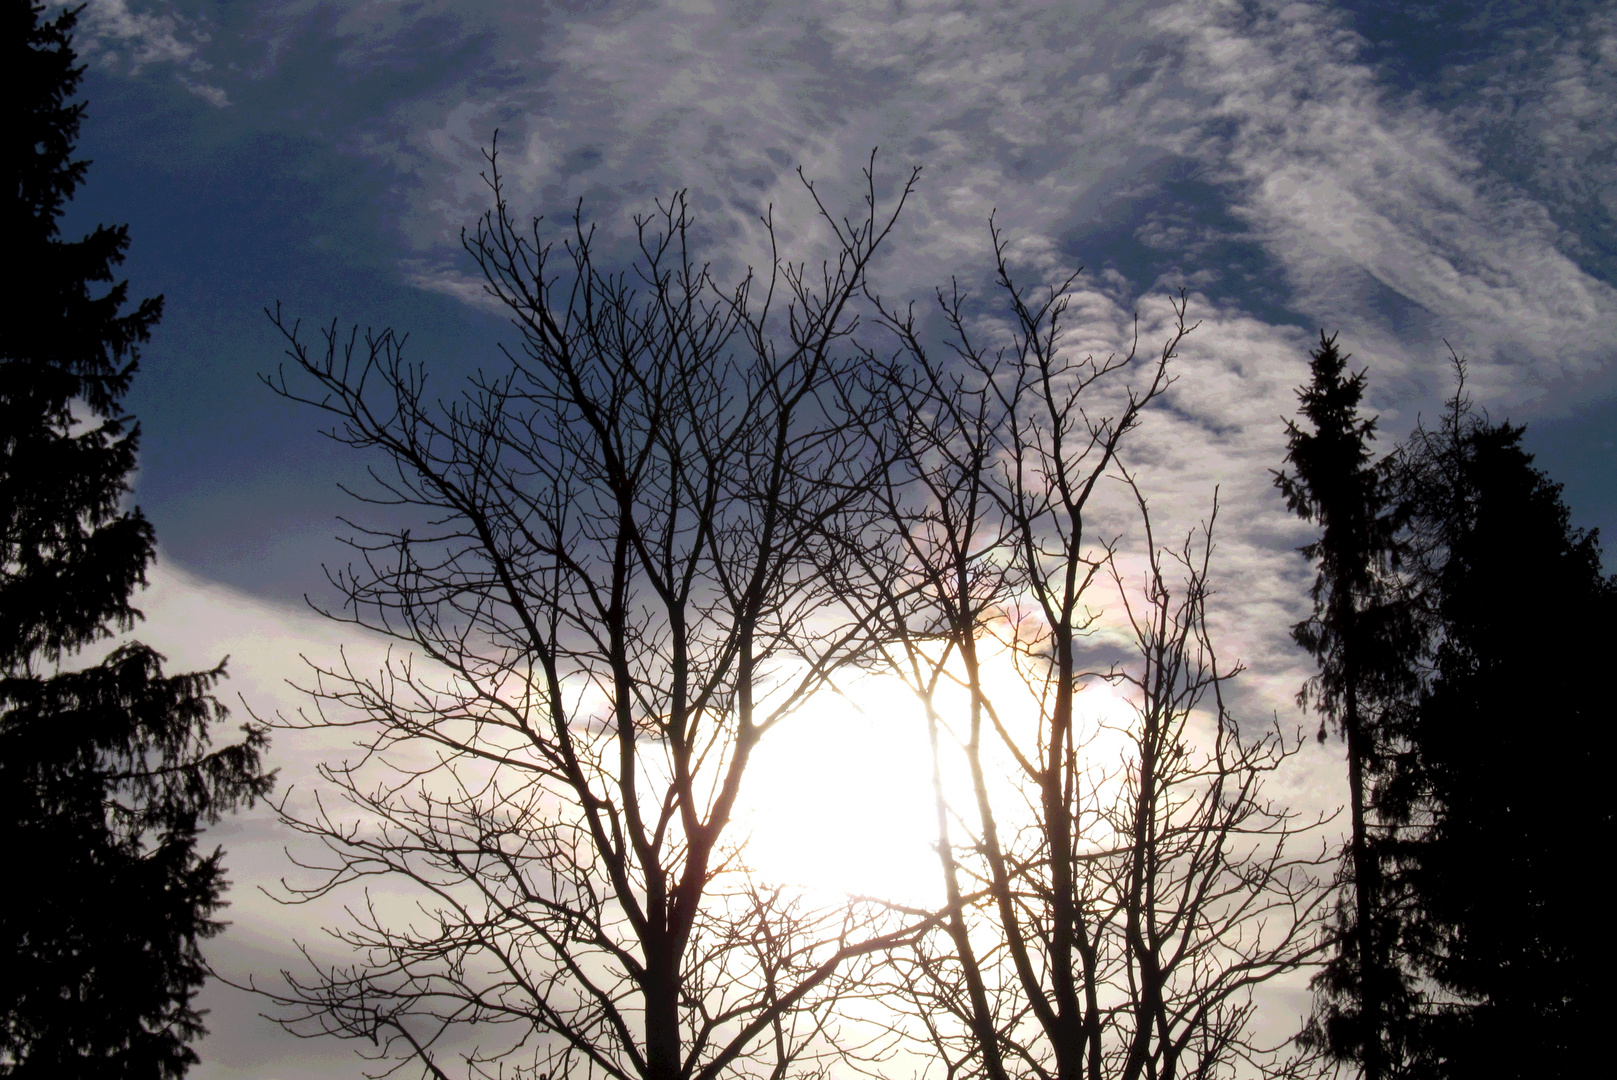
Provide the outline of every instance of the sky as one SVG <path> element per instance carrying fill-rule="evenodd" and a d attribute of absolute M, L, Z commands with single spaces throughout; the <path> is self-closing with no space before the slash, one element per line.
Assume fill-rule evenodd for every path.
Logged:
<path fill-rule="evenodd" d="M 229 653 L 237 712 L 295 709 L 298 655 L 330 655 L 344 636 L 308 611 L 343 552 L 334 539 L 366 462 L 320 436 L 318 419 L 265 389 L 283 348 L 264 308 L 316 325 L 394 326 L 443 387 L 498 358 L 508 327 L 482 298 L 458 237 L 488 206 L 483 154 L 496 132 L 515 210 L 564 217 L 577 203 L 612 230 L 674 189 L 687 188 L 717 270 L 732 275 L 757 254 L 756 216 L 772 205 L 789 250 L 813 251 L 814 227 L 797 169 L 849 205 L 873 147 L 884 184 L 918 163 L 921 184 L 874 276 L 883 296 L 923 299 L 952 278 L 988 290 L 990 213 L 1029 282 L 1080 267 L 1074 342 L 1099 353 L 1125 342 L 1137 313 L 1145 343 L 1164 336 L 1170 297 L 1185 289 L 1198 327 L 1182 351 L 1178 383 L 1138 433 L 1131 455 L 1165 524 L 1184 526 L 1206 515 L 1217 486 L 1223 524 L 1215 605 L 1221 631 L 1248 665 L 1249 707 L 1284 712 L 1306 670 L 1284 631 L 1303 611 L 1308 572 L 1294 549 L 1308 538 L 1270 487 L 1313 339 L 1331 331 L 1367 370 L 1385 447 L 1438 411 L 1450 388 L 1449 346 L 1469 360 L 1469 392 L 1491 416 L 1528 423 L 1527 445 L 1564 489 L 1576 524 L 1617 536 L 1617 21 L 1614 3 L 1028 2 L 469 3 L 89 0 L 77 43 L 89 67 L 81 153 L 95 162 L 64 228 L 129 222 L 132 293 L 165 295 L 167 307 L 127 403 L 144 431 L 136 499 L 156 526 L 161 551 L 142 633 L 181 666 L 207 667 Z M 221 971 L 268 974 L 299 962 L 288 941 L 318 937 L 318 913 L 278 908 L 257 889 L 287 872 L 273 818 L 256 813 L 216 829 L 236 883 L 231 929 L 209 949 Z M 294 1040 L 255 1020 L 253 999 L 214 986 L 200 1078 L 360 1076 L 348 1046 Z M 1340 749 L 1322 748 L 1291 783 L 1297 800 L 1330 803 Z M 281 735 L 274 759 L 296 791 L 327 747 Z M 1549 632 L 1503 581 L 1500 602 L 1523 604 L 1525 634 Z M 854 769 L 840 780 L 853 793 L 875 784 Z"/>

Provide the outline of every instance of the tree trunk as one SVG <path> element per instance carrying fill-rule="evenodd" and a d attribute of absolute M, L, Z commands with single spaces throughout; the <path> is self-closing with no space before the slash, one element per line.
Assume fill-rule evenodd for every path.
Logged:
<path fill-rule="evenodd" d="M 678 984 L 671 957 L 664 955 L 649 958 L 646 975 L 645 1014 L 646 1080 L 678 1080 L 681 1072 L 680 1049 L 681 1045 L 678 1015 Z"/>
<path fill-rule="evenodd" d="M 1345 726 L 1348 746 L 1355 913 L 1354 942 L 1358 965 L 1362 1037 L 1362 1064 L 1364 1080 L 1380 1080 L 1383 1074 L 1381 989 L 1374 948 L 1375 889 L 1374 884 L 1375 869 L 1369 849 L 1366 822 L 1364 763 L 1367 748 L 1359 714 L 1355 681 L 1350 674 L 1346 689 Z"/>

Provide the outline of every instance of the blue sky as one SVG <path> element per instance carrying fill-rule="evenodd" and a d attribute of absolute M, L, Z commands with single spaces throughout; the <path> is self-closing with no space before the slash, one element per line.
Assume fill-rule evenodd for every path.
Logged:
<path fill-rule="evenodd" d="M 296 598 L 341 500 L 331 480 L 356 464 L 314 437 L 313 423 L 254 385 L 279 352 L 261 308 L 278 301 L 303 318 L 397 326 L 435 366 L 474 365 L 490 355 L 502 324 L 472 303 L 457 232 L 484 208 L 480 152 L 499 127 L 525 209 L 566 211 L 576 199 L 610 222 L 679 184 L 691 186 L 720 252 L 770 200 L 802 216 L 795 166 L 828 184 L 850 181 L 874 144 L 890 167 L 924 164 L 923 190 L 884 280 L 889 293 L 923 295 L 933 282 L 983 275 L 986 214 L 1053 261 L 1084 265 L 1124 303 L 1188 282 L 1202 315 L 1238 313 L 1287 331 L 1337 330 L 1371 373 L 1391 433 L 1433 402 L 1445 377 L 1443 338 L 1471 357 L 1478 398 L 1494 412 L 1532 421 L 1533 443 L 1585 524 L 1614 522 L 1612 331 L 1617 317 L 1617 163 L 1606 102 L 1617 85 L 1612 5 L 1322 4 L 776 5 L 530 4 L 145 4 L 91 3 L 79 39 L 92 63 L 83 149 L 97 162 L 74 218 L 131 222 L 134 287 L 167 294 L 169 308 L 131 402 L 147 430 L 139 495 L 175 565 L 267 596 Z"/>
<path fill-rule="evenodd" d="M 1529 444 L 1566 491 L 1576 521 L 1617 537 L 1617 4 L 1607 3 L 1345 3 L 1197 0 L 1144 3 L 504 3 L 222 3 L 91 0 L 80 24 L 90 106 L 80 148 L 95 163 L 67 227 L 126 220 L 134 239 L 127 269 L 137 294 L 165 293 L 168 307 L 129 402 L 145 429 L 137 499 L 157 526 L 162 555 L 147 635 L 200 666 L 228 650 L 241 692 L 256 709 L 283 707 L 278 678 L 308 641 L 332 642 L 296 606 L 341 554 L 331 538 L 364 463 L 318 437 L 316 417 L 278 401 L 259 382 L 281 353 L 262 308 L 280 302 L 293 317 L 404 329 L 441 386 L 497 356 L 502 320 L 481 304 L 457 236 L 486 206 L 481 154 L 497 127 L 518 210 L 564 215 L 577 200 L 611 228 L 676 186 L 688 187 L 721 272 L 756 256 L 755 216 L 771 202 L 796 250 L 812 253 L 815 237 L 795 168 L 846 198 L 873 145 L 888 173 L 923 164 L 921 189 L 876 277 L 884 295 L 921 297 L 951 277 L 983 287 L 992 210 L 1030 281 L 1081 264 L 1082 343 L 1104 350 L 1138 310 L 1148 339 L 1161 328 L 1169 291 L 1186 288 L 1199 319 L 1174 395 L 1142 432 L 1136 455 L 1160 509 L 1194 520 L 1218 483 L 1226 509 L 1226 620 L 1265 694 L 1286 703 L 1301 671 L 1282 633 L 1301 605 L 1300 533 L 1268 487 L 1311 339 L 1326 327 L 1366 366 L 1389 438 L 1436 411 L 1449 381 L 1445 340 L 1470 359 L 1473 396 L 1494 415 L 1529 422 Z M 237 926 L 219 947 L 242 966 L 279 965 L 285 930 L 250 887 L 274 877 L 275 827 L 258 818 L 222 832 L 238 881 Z M 245 1027 L 205 1043 L 206 1076 L 358 1076 L 346 1047 L 312 1048 Z M 245 1024 L 253 1009 L 219 996 L 215 1027 Z M 290 778 L 304 750 L 280 747 Z"/>

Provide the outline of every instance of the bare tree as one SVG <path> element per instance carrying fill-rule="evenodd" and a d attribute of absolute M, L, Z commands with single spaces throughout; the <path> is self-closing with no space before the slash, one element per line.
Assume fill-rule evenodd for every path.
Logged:
<path fill-rule="evenodd" d="M 1014 285 L 1003 239 L 995 232 L 1000 289 L 1007 301 L 1008 343 L 993 350 L 976 341 L 963 295 L 938 295 L 953 351 L 942 361 L 928 347 L 912 311 L 884 311 L 901 347 L 888 369 L 879 426 L 894 462 L 881 492 L 893 530 L 885 549 L 860 553 L 861 579 L 843 585 L 879 625 L 893 667 L 913 686 L 925 708 L 932 746 L 939 854 L 945 897 L 940 933 L 921 940 L 890 971 L 948 1076 L 1061 1078 L 1216 1076 L 1238 1067 L 1274 1068 L 1279 1054 L 1255 1040 L 1252 988 L 1309 962 L 1318 949 L 1323 842 L 1311 856 L 1294 853 L 1297 837 L 1314 826 L 1263 799 L 1260 785 L 1299 745 L 1277 733 L 1243 735 L 1227 708 L 1222 689 L 1240 668 L 1219 666 L 1206 618 L 1213 521 L 1171 550 L 1157 546 L 1145 501 L 1118 457 L 1124 439 L 1171 382 L 1170 365 L 1189 327 L 1181 297 L 1176 326 L 1159 352 L 1118 356 L 1077 359 L 1064 344 L 1065 316 L 1075 275 L 1033 295 Z M 1145 533 L 1142 580 L 1130 580 L 1112 538 L 1093 535 L 1098 489 L 1109 477 L 1122 482 Z M 1085 715 L 1085 703 L 1106 695 L 1127 703 L 1127 718 Z M 1122 618 L 1100 621 L 1106 592 Z M 1009 692 L 993 667 L 1019 676 Z"/>
<path fill-rule="evenodd" d="M 312 708 L 292 725 L 355 729 L 363 752 L 321 773 L 349 806 L 287 819 L 326 848 L 294 902 L 373 881 L 393 890 L 350 905 L 354 923 L 332 932 L 353 961 L 320 965 L 275 992 L 294 1031 L 369 1040 L 390 1070 L 413 1060 L 424 1074 L 691 1080 L 808 1070 L 837 1044 L 829 1006 L 848 963 L 916 936 L 857 908 L 814 913 L 784 894 L 755 888 L 727 831 L 757 743 L 864 648 L 871 635 L 820 574 L 844 555 L 835 538 L 857 533 L 872 490 L 871 445 L 852 415 L 860 353 L 847 346 L 866 272 L 915 183 L 913 173 L 889 211 L 879 208 L 872 173 L 863 215 L 848 220 L 819 209 L 837 245 L 816 271 L 773 258 L 768 273 L 722 289 L 694 254 L 684 194 L 637 221 L 637 257 L 627 272 L 611 273 L 578 215 L 560 247 L 513 223 L 492 151 L 487 176 L 495 207 L 463 241 L 522 337 L 499 375 L 478 375 L 458 398 L 435 402 L 393 332 L 308 342 L 276 312 L 298 379 L 281 374 L 273 389 L 333 415 L 336 440 L 381 457 L 367 501 L 410 526 L 356 528 L 357 565 L 332 577 L 343 604 L 328 614 L 402 643 L 379 673 L 345 662 L 313 669 Z"/>

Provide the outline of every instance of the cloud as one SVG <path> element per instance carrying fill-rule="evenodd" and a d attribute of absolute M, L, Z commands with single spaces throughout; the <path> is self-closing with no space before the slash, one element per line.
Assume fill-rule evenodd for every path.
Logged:
<path fill-rule="evenodd" d="M 1342 15 L 1323 3 L 976 4 L 949 0 L 878 8 L 860 4 L 760 5 L 697 0 L 552 12 L 496 3 L 455 15 L 439 7 L 349 6 L 332 21 L 341 63 L 359 68 L 396 64 L 404 43 L 439 25 L 446 40 L 483 42 L 466 68 L 392 105 L 358 135 L 361 151 L 391 166 L 406 197 L 407 275 L 420 286 L 477 301 L 456 266 L 458 231 L 488 206 L 482 153 L 496 127 L 502 131 L 502 165 L 515 209 L 564 216 L 578 203 L 616 229 L 676 187 L 688 187 L 711 249 L 729 273 L 766 257 L 757 216 L 772 204 L 794 255 L 824 242 L 794 170 L 800 165 L 839 206 L 857 205 L 859 174 L 876 144 L 889 180 L 914 161 L 927 168 L 882 274 L 889 295 L 917 295 L 953 274 L 984 272 L 988 214 L 1024 243 L 1066 253 L 1108 220 L 1138 219 L 1138 240 L 1191 284 L 1210 285 L 1226 268 L 1200 264 L 1221 240 L 1256 244 L 1280 271 L 1279 302 L 1302 320 L 1341 328 L 1400 396 L 1431 399 L 1446 378 L 1442 338 L 1473 355 L 1475 388 L 1484 402 L 1554 407 L 1574 383 L 1603 378 L 1617 321 L 1617 291 L 1568 256 L 1575 243 L 1536 192 L 1494 172 L 1472 147 L 1462 116 L 1383 89 Z M 1606 199 L 1599 177 L 1613 129 L 1598 108 L 1617 53 L 1609 12 L 1559 42 L 1540 82 L 1515 89 L 1558 185 Z M 1200 204 L 1166 211 L 1152 175 L 1174 161 L 1192 163 L 1208 186 Z M 1212 220 L 1233 213 L 1240 235 Z"/>
<path fill-rule="evenodd" d="M 286 61 L 298 49 L 320 54 L 349 81 L 375 74 L 386 95 L 343 102 L 346 128 L 326 135 L 388 167 L 402 205 L 400 275 L 419 286 L 481 303 L 459 260 L 458 232 L 488 207 L 482 152 L 500 128 L 504 169 L 515 210 L 564 217 L 578 203 L 616 229 L 676 187 L 689 187 L 708 244 L 727 276 L 767 258 L 758 216 L 773 204 L 789 253 L 809 258 L 825 241 L 795 172 L 800 165 L 838 207 L 858 205 L 860 172 L 877 144 L 888 181 L 914 161 L 927 169 L 881 274 L 888 295 L 919 295 L 953 275 L 987 270 L 985 222 L 992 211 L 1010 236 L 1077 260 L 1108 262 L 1116 228 L 1180 280 L 1239 300 L 1244 278 L 1217 264 L 1229 243 L 1254 245 L 1277 269 L 1276 281 L 1248 283 L 1248 310 L 1340 328 L 1400 397 L 1430 398 L 1445 378 L 1443 338 L 1473 356 L 1475 389 L 1484 402 L 1552 410 L 1611 381 L 1609 344 L 1617 330 L 1617 289 L 1579 263 L 1581 247 L 1610 245 L 1616 127 L 1601 106 L 1617 83 L 1617 15 L 1596 6 L 1564 30 L 1526 38 L 1442 105 L 1384 88 L 1342 12 L 1322 2 L 1237 4 L 1231 0 L 993 4 L 946 0 L 879 6 L 831 0 L 795 5 L 716 0 L 543 8 L 504 0 L 476 5 L 294 2 L 266 6 L 227 43 L 165 2 L 94 0 L 84 17 L 87 38 L 131 70 L 172 63 L 185 86 L 219 106 L 230 98 L 204 75 L 214 60 L 243 63 L 245 40 L 264 47 L 258 79 L 308 70 Z M 1501 172 L 1477 136 L 1507 123 L 1534 163 L 1527 176 Z M 1202 188 L 1188 205 L 1164 204 L 1160 173 L 1194 168 Z M 1566 206 L 1584 207 L 1587 237 L 1566 224 Z"/>
<path fill-rule="evenodd" d="M 1416 389 L 1430 392 L 1441 337 L 1472 355 L 1476 390 L 1481 400 L 1508 404 L 1533 399 L 1559 382 L 1596 375 L 1610 362 L 1610 342 L 1617 333 L 1617 289 L 1585 272 L 1561 250 L 1564 238 L 1544 206 L 1502 178 L 1488 173 L 1446 116 L 1417 102 L 1396 100 L 1379 86 L 1371 69 L 1357 59 L 1361 43 L 1334 10 L 1319 4 L 1297 3 L 1255 9 L 1220 0 L 1192 0 L 1159 17 L 1158 25 L 1186 41 L 1185 81 L 1214 96 L 1203 143 L 1192 148 L 1235 193 L 1234 208 L 1287 273 L 1295 309 L 1361 339 L 1379 362 L 1378 370 L 1396 377 L 1421 366 L 1429 373 Z M 1588 135 L 1591 128 L 1569 114 L 1550 130 Z M 1572 79 L 1564 95 L 1581 101 L 1586 82 Z"/>
<path fill-rule="evenodd" d="M 301 2 L 268 8 L 253 29 L 270 57 L 259 76 L 272 82 L 311 25 L 345 72 L 389 71 L 431 46 L 464 56 L 398 91 L 350 133 L 361 152 L 390 167 L 406 205 L 399 273 L 419 287 L 486 304 L 457 256 L 459 231 L 487 206 L 482 154 L 496 126 L 516 210 L 568 211 L 580 200 L 611 225 L 685 184 L 725 272 L 764 258 L 756 215 L 774 203 L 788 251 L 799 258 L 822 240 L 794 169 L 819 180 L 832 206 L 857 205 L 859 174 L 875 144 L 886 181 L 917 160 L 927 172 L 877 279 L 887 297 L 920 296 L 958 272 L 978 292 L 990 263 L 985 221 L 994 210 L 1030 280 L 1045 279 L 1082 259 L 1107 265 L 1111 226 L 1170 263 L 1170 278 L 1084 279 L 1085 349 L 1114 346 L 1138 307 L 1149 343 L 1164 332 L 1164 288 L 1187 285 L 1201 327 L 1186 345 L 1180 383 L 1134 442 L 1157 505 L 1183 528 L 1207 510 L 1213 485 L 1222 485 L 1226 595 L 1242 600 L 1228 627 L 1283 706 L 1301 671 L 1285 635 L 1301 597 L 1300 533 L 1268 488 L 1312 332 L 1297 325 L 1339 328 L 1358 361 L 1371 364 L 1387 431 L 1395 436 L 1440 397 L 1447 378 L 1441 337 L 1473 355 L 1473 388 L 1486 404 L 1565 400 L 1570 380 L 1600 378 L 1617 325 L 1617 292 L 1566 255 L 1567 233 L 1530 189 L 1489 169 L 1458 112 L 1386 90 L 1342 16 L 1321 2 L 979 3 L 945 0 L 887 6 L 835 2 L 763 5 L 714 0 L 536 10 L 526 3 L 316 6 Z M 1541 75 L 1505 87 L 1545 152 L 1546 185 L 1598 192 L 1613 127 L 1599 109 L 1617 62 L 1617 22 L 1598 11 L 1542 49 Z M 209 38 L 166 7 L 134 10 L 123 0 L 99 0 L 85 18 L 139 63 L 198 63 Z M 1215 252 L 1229 242 L 1255 245 L 1275 266 L 1278 311 L 1235 288 Z M 1201 202 L 1164 207 L 1157 173 L 1171 163 L 1198 169 Z"/>
<path fill-rule="evenodd" d="M 1592 11 L 1582 25 L 1569 28 L 1545 50 L 1547 63 L 1541 77 L 1513 88 L 1501 78 L 1494 84 L 1520 123 L 1543 150 L 1532 159 L 1535 180 L 1572 202 L 1595 201 L 1610 219 L 1617 219 L 1617 124 L 1610 104 L 1617 99 L 1617 11 L 1606 9 Z"/>
<path fill-rule="evenodd" d="M 1087 194 L 1166 152 L 1138 136 L 1190 115 L 1154 86 L 1162 64 L 1143 55 L 1148 35 L 1127 10 L 1100 4 L 1003 6 L 941 3 L 873 11 L 862 5 L 691 4 L 605 9 L 540 25 L 513 21 L 488 58 L 493 88 L 404 103 L 368 148 L 408 174 L 418 193 L 409 230 L 423 248 L 441 245 L 486 206 L 481 153 L 495 127 L 501 128 L 506 176 L 521 208 L 567 212 L 582 197 L 590 212 L 622 224 L 622 212 L 686 185 L 715 240 L 758 254 L 757 215 L 774 203 L 796 241 L 813 237 L 812 212 L 794 170 L 800 166 L 840 204 L 857 200 L 858 177 L 874 145 L 882 148 L 881 168 L 890 179 L 914 161 L 928 171 L 903 231 L 907 267 L 919 287 L 982 255 L 987 217 L 996 206 L 1013 230 L 1054 234 L 1052 223 L 1078 212 Z"/>
<path fill-rule="evenodd" d="M 1165 332 L 1165 287 L 1187 286 L 1200 328 L 1185 345 L 1180 381 L 1131 446 L 1167 530 L 1194 526 L 1220 485 L 1224 527 L 1217 569 L 1223 634 L 1250 666 L 1254 712 L 1288 711 L 1306 663 L 1286 631 L 1302 615 L 1308 571 L 1295 551 L 1305 534 L 1269 487 L 1316 326 L 1339 329 L 1358 362 L 1371 365 L 1384 432 L 1395 438 L 1447 391 L 1445 336 L 1473 357 L 1473 389 L 1484 404 L 1557 406 L 1573 380 L 1602 377 L 1617 324 L 1617 292 L 1566 255 L 1567 234 L 1532 191 L 1490 169 L 1454 112 L 1386 89 L 1342 15 L 1324 3 L 976 4 L 949 0 L 885 7 L 840 3 L 760 5 L 695 0 L 535 13 L 525 6 L 490 4 L 446 35 L 469 40 L 477 27 L 497 27 L 472 70 L 395 104 L 364 132 L 363 151 L 392 167 L 408 197 L 406 273 L 421 287 L 484 303 L 453 257 L 460 228 L 486 208 L 482 152 L 496 126 L 516 209 L 568 213 L 579 200 L 613 227 L 677 185 L 687 185 L 715 253 L 757 263 L 763 251 L 755 216 L 774 203 L 791 253 L 813 251 L 817 236 L 795 167 L 818 179 L 834 206 L 852 204 L 871 145 L 881 145 L 889 177 L 912 159 L 926 164 L 922 185 L 878 278 L 888 297 L 920 296 L 958 272 L 979 293 L 988 264 L 987 215 L 995 211 L 1029 280 L 1047 279 L 1083 258 L 1106 265 L 1111 221 L 1173 262 L 1171 278 L 1124 282 L 1084 279 L 1081 349 L 1115 347 L 1138 307 L 1148 346 Z M 1552 79 L 1516 91 L 1541 104 L 1542 132 L 1598 160 L 1603 121 L 1590 107 L 1610 73 L 1606 23 L 1592 17 L 1582 41 L 1558 37 Z M 346 65 L 386 65 L 419 26 L 402 9 L 357 5 L 336 20 Z M 1229 285 L 1214 253 L 1226 243 L 1254 244 L 1275 266 L 1278 310 Z M 1156 170 L 1176 162 L 1199 170 L 1202 202 L 1163 209 Z"/>
<path fill-rule="evenodd" d="M 230 105 L 226 91 L 202 78 L 213 67 L 200 56 L 212 38 L 201 21 L 186 17 L 163 1 L 142 10 L 131 9 L 128 0 L 85 0 L 74 44 L 85 59 L 135 75 L 152 66 L 173 65 L 179 69 L 175 77 L 181 85 L 218 109 Z M 52 0 L 50 6 L 58 8 L 74 6 Z"/>
<path fill-rule="evenodd" d="M 360 671 L 381 666 L 385 647 L 307 611 L 266 602 L 175 569 L 160 559 L 150 575 L 152 585 L 136 599 L 147 618 L 132 635 L 164 653 L 168 672 L 208 669 L 228 655 L 228 677 L 218 693 L 233 713 L 232 726 L 249 717 L 295 716 L 308 700 L 294 686 L 308 683 L 309 668 L 302 658 L 330 663 L 343 651 Z M 273 808 L 262 803 L 209 827 L 201 846 L 222 845 L 229 879 L 227 929 L 203 947 L 211 969 L 235 983 L 251 980 L 273 989 L 279 985 L 281 971 L 306 972 L 307 962 L 293 945 L 302 943 L 321 959 L 336 958 L 321 927 L 344 925 L 343 896 L 289 908 L 273 898 L 286 895 L 283 880 L 308 880 L 288 857 L 318 858 L 321 850 L 281 825 Z M 257 1014 L 274 1011 L 267 1002 L 211 979 L 198 998 L 211 1033 L 200 1045 L 202 1064 L 191 1073 L 198 1080 L 275 1077 L 296 1080 L 361 1074 L 352 1045 L 338 1040 L 301 1040 L 286 1034 Z M 292 810 L 308 814 L 321 783 L 316 768 L 323 761 L 337 762 L 354 754 L 351 732 L 280 731 L 273 734 L 268 763 L 279 770 L 275 800 L 287 799 Z M 372 889 L 385 904 L 394 890 L 384 881 Z"/>

